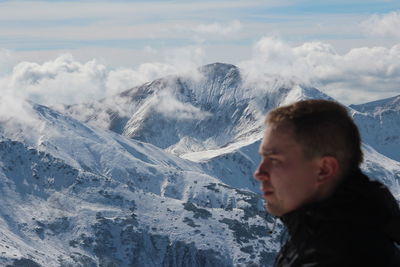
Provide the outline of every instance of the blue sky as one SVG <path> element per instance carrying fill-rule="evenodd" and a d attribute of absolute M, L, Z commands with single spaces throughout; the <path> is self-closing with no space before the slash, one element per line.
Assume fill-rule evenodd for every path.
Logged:
<path fill-rule="evenodd" d="M 215 62 L 225 62 L 247 67 L 262 57 L 270 51 L 261 44 L 268 43 L 273 48 L 277 43 L 293 52 L 298 60 L 299 51 L 316 43 L 330 46 L 324 62 L 318 71 L 330 69 L 326 62 L 336 61 L 334 68 L 338 68 L 338 56 L 344 62 L 349 62 L 348 58 L 362 51 L 357 49 L 367 48 L 365 57 L 370 58 L 372 65 L 376 59 L 376 46 L 386 49 L 381 56 L 390 60 L 390 53 L 397 55 L 396 47 L 400 42 L 400 34 L 397 29 L 400 22 L 400 1 L 376 1 L 372 0 L 358 1 L 296 1 L 280 0 L 262 1 L 258 0 L 240 1 L 98 1 L 58 1 L 0 1 L 0 71 L 3 75 L 15 75 L 15 67 L 22 62 L 35 63 L 42 67 L 47 62 L 55 62 L 57 58 L 65 54 L 72 55 L 72 59 L 83 66 L 93 60 L 102 65 L 109 71 L 123 68 L 138 71 L 145 64 L 162 64 L 175 67 L 180 64 L 194 66 Z M 379 70 L 377 70 L 367 94 L 358 99 L 355 94 L 365 86 L 370 70 L 360 70 L 364 76 L 351 84 L 349 76 L 346 81 L 342 81 L 337 77 L 340 69 L 311 79 L 316 85 L 324 87 L 327 91 L 345 102 L 359 102 L 371 100 L 377 97 L 386 97 L 396 93 L 395 80 L 391 83 L 392 72 L 398 68 L 393 62 L 382 62 Z M 300 55 L 304 60 L 311 57 L 315 60 L 315 53 L 319 48 L 314 44 L 312 54 Z M 387 83 L 386 89 L 372 89 L 383 82 Z M 156 70 L 154 75 L 139 80 L 145 80 L 164 74 Z M 384 77 L 378 77 L 381 73 L 386 73 Z M 348 94 L 345 90 L 350 90 L 354 94 Z M 361 54 L 357 58 L 365 58 Z"/>
<path fill-rule="evenodd" d="M 393 45 L 398 39 L 385 36 L 379 40 L 360 29 L 359 24 L 370 16 L 376 14 L 384 14 L 400 10 L 400 1 L 322 1 L 318 3 L 314 1 L 256 1 L 251 1 L 0 1 L 0 47 L 26 55 L 40 51 L 45 58 L 45 50 L 50 55 L 87 48 L 108 49 L 132 49 L 131 63 L 121 62 L 119 64 L 139 64 L 147 61 L 140 50 L 150 47 L 156 49 L 202 45 L 215 52 L 211 54 L 220 54 L 220 58 L 206 57 L 205 61 L 221 60 L 235 63 L 242 58 L 224 51 L 219 46 L 229 46 L 233 51 L 235 47 L 240 51 L 250 53 L 252 45 L 259 39 L 265 36 L 275 36 L 296 44 L 308 41 L 323 41 L 333 43 L 341 53 L 355 47 L 365 45 Z M 235 21 L 240 23 L 240 28 L 228 30 Z M 118 60 L 110 59 L 110 63 L 118 65 Z M 225 34 L 220 35 L 224 28 L 229 31 Z M 155 59 L 149 55 L 149 60 Z"/>

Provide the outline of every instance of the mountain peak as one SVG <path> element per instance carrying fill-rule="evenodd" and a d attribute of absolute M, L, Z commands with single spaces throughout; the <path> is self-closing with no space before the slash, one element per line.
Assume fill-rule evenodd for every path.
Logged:
<path fill-rule="evenodd" d="M 229 86 L 222 86 L 223 87 L 235 87 L 239 85 L 242 81 L 239 68 L 234 65 L 230 64 L 220 63 L 211 63 L 213 64 L 204 65 L 198 69 L 200 73 L 204 76 L 204 79 L 211 82 L 213 85 L 215 82 L 220 83 L 219 87 L 224 83 Z M 211 88 L 216 86 L 211 86 Z"/>
<path fill-rule="evenodd" d="M 360 112 L 364 113 L 377 114 L 381 114 L 388 111 L 400 111 L 400 95 L 395 96 L 387 98 L 362 104 L 354 105 L 350 105 L 350 107 Z"/>
<path fill-rule="evenodd" d="M 202 72 L 208 72 L 221 73 L 225 72 L 226 73 L 232 70 L 238 70 L 238 69 L 235 65 L 224 63 L 216 62 L 214 63 L 208 64 L 201 67 L 198 69 Z"/>
<path fill-rule="evenodd" d="M 175 75 L 161 78 L 149 83 L 134 88 L 102 102 L 92 103 L 85 106 L 70 107 L 67 112 L 73 116 L 77 114 L 85 121 L 93 125 L 112 130 L 127 137 L 150 143 L 171 152 L 181 155 L 188 153 L 218 148 L 240 140 L 258 138 L 263 129 L 263 122 L 265 114 L 271 109 L 284 104 L 288 104 L 303 99 L 330 98 L 315 88 L 294 84 L 284 87 L 263 85 L 254 87 L 244 82 L 239 68 L 234 65 L 216 62 L 198 68 L 200 75 Z"/>

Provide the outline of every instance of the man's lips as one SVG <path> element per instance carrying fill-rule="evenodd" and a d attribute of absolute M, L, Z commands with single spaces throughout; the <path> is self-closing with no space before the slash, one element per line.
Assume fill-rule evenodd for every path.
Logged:
<path fill-rule="evenodd" d="M 261 190 L 263 194 L 263 196 L 268 196 L 273 194 L 273 191 L 271 190 L 266 189 L 262 188 L 261 189 Z"/>
<path fill-rule="evenodd" d="M 260 186 L 260 189 L 264 196 L 267 196 L 273 194 L 273 191 L 270 189 L 266 189 L 270 186 Z"/>

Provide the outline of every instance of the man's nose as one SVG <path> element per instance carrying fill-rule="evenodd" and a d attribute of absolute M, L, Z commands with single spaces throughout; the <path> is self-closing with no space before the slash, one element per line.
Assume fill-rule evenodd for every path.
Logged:
<path fill-rule="evenodd" d="M 265 166 L 263 169 L 263 163 L 265 162 L 261 162 L 256 170 L 253 175 L 255 179 L 259 181 L 263 181 L 267 179 L 269 179 L 269 174 L 267 170 L 265 170 Z"/>

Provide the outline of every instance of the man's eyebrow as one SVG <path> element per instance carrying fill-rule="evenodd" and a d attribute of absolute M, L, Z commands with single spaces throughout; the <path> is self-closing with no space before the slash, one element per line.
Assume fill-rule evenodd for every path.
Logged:
<path fill-rule="evenodd" d="M 266 150 L 264 151 L 265 150 L 260 149 L 259 154 L 263 156 L 267 156 L 279 154 L 279 152 L 277 150 L 273 149 Z"/>

